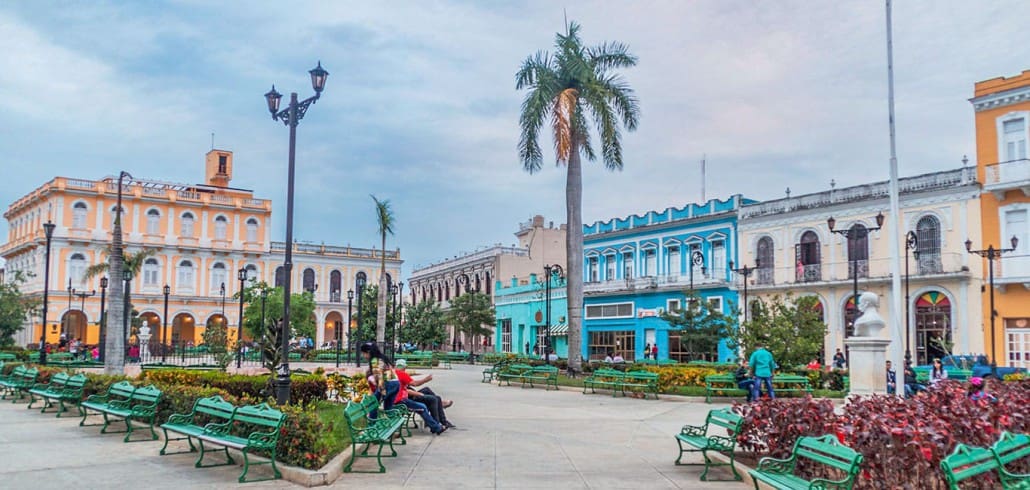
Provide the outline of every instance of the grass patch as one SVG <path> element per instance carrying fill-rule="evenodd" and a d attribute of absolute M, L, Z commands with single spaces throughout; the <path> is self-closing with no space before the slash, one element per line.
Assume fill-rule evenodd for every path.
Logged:
<path fill-rule="evenodd" d="M 332 429 L 326 430 L 321 433 L 318 440 L 319 444 L 328 449 L 331 455 L 338 454 L 348 447 L 351 443 L 350 435 L 344 415 L 344 405 L 327 401 L 317 401 L 316 412 L 318 417 L 325 427 Z"/>

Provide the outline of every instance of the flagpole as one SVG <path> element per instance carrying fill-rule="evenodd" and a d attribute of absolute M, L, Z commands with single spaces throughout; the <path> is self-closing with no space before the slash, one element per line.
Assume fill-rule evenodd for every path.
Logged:
<path fill-rule="evenodd" d="M 902 228 L 900 208 L 898 167 L 896 149 L 893 61 L 892 20 L 892 0 L 886 0 L 886 25 L 889 121 L 890 145 L 890 168 L 889 195 L 890 205 L 888 225 L 891 276 L 891 311 L 890 320 L 893 327 L 891 331 L 891 342 L 887 357 L 892 360 L 896 371 L 902 370 L 898 378 L 903 381 L 897 384 L 895 392 L 899 397 L 904 397 L 904 349 L 902 345 L 904 322 L 902 316 L 904 310 L 902 298 L 900 232 Z"/>

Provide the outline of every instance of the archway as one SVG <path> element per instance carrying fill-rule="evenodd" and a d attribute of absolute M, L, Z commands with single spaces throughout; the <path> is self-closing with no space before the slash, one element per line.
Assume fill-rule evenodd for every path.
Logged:
<path fill-rule="evenodd" d="M 179 345 L 184 344 L 188 345 L 195 344 L 196 340 L 195 338 L 196 330 L 195 319 L 190 313 L 179 313 L 174 317 L 172 326 L 171 341 L 172 345 Z"/>
<path fill-rule="evenodd" d="M 932 359 L 944 357 L 951 348 L 952 338 L 952 324 L 950 299 L 943 293 L 938 291 L 931 291 L 921 295 L 915 302 L 916 346 L 916 354 L 917 364 L 929 364 Z"/>
<path fill-rule="evenodd" d="M 62 330 L 64 334 L 63 340 L 70 341 L 77 339 L 83 342 L 88 342 L 87 333 L 87 319 L 85 314 L 80 310 L 70 310 L 63 315 L 61 319 Z"/>
<path fill-rule="evenodd" d="M 346 342 L 345 330 L 343 329 L 344 321 L 342 314 L 336 311 L 332 311 L 327 314 L 324 324 L 324 328 L 323 345 L 329 347 L 334 347 L 337 340 L 337 324 L 340 328 L 341 342 Z"/>

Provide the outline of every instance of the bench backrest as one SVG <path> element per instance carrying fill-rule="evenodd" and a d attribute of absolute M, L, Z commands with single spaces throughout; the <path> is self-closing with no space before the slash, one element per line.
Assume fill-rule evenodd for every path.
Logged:
<path fill-rule="evenodd" d="M 710 410 L 705 421 L 709 426 L 714 425 L 728 429 L 734 435 L 739 435 L 745 419 L 741 416 L 734 413 L 729 409 Z"/>
<path fill-rule="evenodd" d="M 252 425 L 279 429 L 285 421 L 286 416 L 283 412 L 276 410 L 266 403 L 262 403 L 257 405 L 249 405 L 237 408 L 233 417 L 233 421 Z"/>
<path fill-rule="evenodd" d="M 362 426 L 362 422 L 365 418 L 367 413 L 362 399 L 362 402 L 348 402 L 344 409 L 344 414 L 347 425 L 352 432 L 356 429 Z"/>
<path fill-rule="evenodd" d="M 530 372 L 534 373 L 557 374 L 558 370 L 557 366 L 548 366 L 537 366 L 532 368 Z"/>
<path fill-rule="evenodd" d="M 992 473 L 1001 465 L 990 449 L 962 444 L 958 444 L 952 453 L 941 461 L 941 467 L 945 474 L 945 478 L 953 488 L 957 488 L 957 483 L 964 480 L 986 473 Z"/>
<path fill-rule="evenodd" d="M 0 361 L 15 361 L 17 358 L 15 354 L 11 353 L 0 353 Z"/>
<path fill-rule="evenodd" d="M 506 367 L 507 370 L 512 371 L 517 371 L 522 372 L 531 370 L 533 367 L 527 364 L 511 364 Z"/>
<path fill-rule="evenodd" d="M 137 388 L 130 397 L 133 402 L 138 402 L 143 405 L 155 405 L 160 401 L 163 396 L 163 393 L 160 389 L 153 385 L 148 385 L 148 386 Z"/>
<path fill-rule="evenodd" d="M 645 371 L 632 371 L 624 373 L 628 379 L 639 380 L 643 380 L 650 381 L 652 380 L 657 381 L 660 376 L 656 373 Z"/>
<path fill-rule="evenodd" d="M 60 372 L 51 376 L 49 382 L 49 387 L 55 389 L 60 388 L 64 388 L 68 381 L 69 377 L 68 373 Z"/>
<path fill-rule="evenodd" d="M 858 473 L 859 465 L 862 460 L 862 455 L 853 449 L 841 444 L 834 435 L 826 435 L 819 437 L 800 437 L 796 442 L 793 453 L 797 456 L 805 458 L 843 471 L 852 477 Z"/>
<path fill-rule="evenodd" d="M 236 406 L 226 401 L 221 396 L 216 395 L 205 398 L 200 398 L 193 402 L 193 418 L 195 422 L 197 415 L 202 415 L 212 419 L 225 420 L 229 420 L 236 411 Z"/>
<path fill-rule="evenodd" d="M 109 386 L 106 394 L 110 400 L 111 397 L 117 397 L 129 400 L 136 389 L 129 381 L 121 381 Z"/>
<path fill-rule="evenodd" d="M 88 380 L 87 375 L 80 373 L 75 375 L 68 378 L 65 384 L 65 389 L 79 389 L 83 388 Z"/>
<path fill-rule="evenodd" d="M 706 382 L 713 382 L 736 381 L 734 374 L 728 373 L 718 374 L 707 375 L 705 378 Z"/>
<path fill-rule="evenodd" d="M 1012 434 L 1006 431 L 1002 433 L 1000 439 L 993 445 L 991 449 L 1000 465 L 1004 466 L 1021 459 L 1030 456 L 1030 436 L 1023 434 Z"/>
<path fill-rule="evenodd" d="M 37 368 L 25 368 L 20 376 L 24 382 L 34 382 L 38 377 L 39 372 Z"/>
<path fill-rule="evenodd" d="M 594 371 L 593 376 L 598 377 L 604 377 L 621 378 L 626 374 L 624 372 L 612 369 L 607 368 L 603 368 Z"/>

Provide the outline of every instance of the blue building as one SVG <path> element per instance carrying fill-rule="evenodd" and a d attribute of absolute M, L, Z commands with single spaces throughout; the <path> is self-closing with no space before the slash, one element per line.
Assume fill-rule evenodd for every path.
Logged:
<path fill-rule="evenodd" d="M 584 225 L 584 283 L 583 356 L 589 359 L 603 359 L 607 352 L 614 351 L 628 360 L 642 359 L 645 346 L 657 344 L 659 359 L 672 359 L 683 362 L 700 359 L 726 361 L 736 355 L 722 341 L 717 352 L 691 352 L 686 342 L 680 342 L 680 332 L 659 318 L 662 312 L 678 309 L 684 304 L 687 291 L 693 287 L 706 307 L 726 313 L 738 302 L 730 265 L 738 257 L 737 232 L 738 211 L 742 205 L 757 202 L 736 195 L 725 201 L 716 200 L 674 208 Z"/>
<path fill-rule="evenodd" d="M 546 284 L 535 274 L 530 274 L 528 281 L 513 278 L 506 288 L 499 280 L 494 291 L 496 319 L 494 343 L 497 352 L 541 355 L 546 342 L 547 311 L 546 306 Z M 558 357 L 567 358 L 568 353 L 567 330 L 568 332 L 566 290 L 564 282 L 552 276 L 550 299 L 550 309 L 551 339 Z"/>

